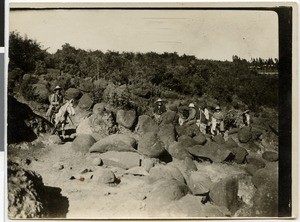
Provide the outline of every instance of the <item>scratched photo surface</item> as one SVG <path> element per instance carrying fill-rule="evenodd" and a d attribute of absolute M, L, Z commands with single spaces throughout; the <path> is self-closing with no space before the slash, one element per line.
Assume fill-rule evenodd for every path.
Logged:
<path fill-rule="evenodd" d="M 226 218 L 249 217 L 278 217 L 279 195 L 278 187 L 279 131 L 279 73 L 279 22 L 277 13 L 270 10 L 181 9 L 145 8 L 136 9 L 88 8 L 57 8 L 11 7 L 9 14 L 9 59 L 7 83 L 8 102 L 7 123 L 8 217 L 12 219 L 21 218 L 111 219 L 122 218 L 142 219 L 153 218 Z"/>

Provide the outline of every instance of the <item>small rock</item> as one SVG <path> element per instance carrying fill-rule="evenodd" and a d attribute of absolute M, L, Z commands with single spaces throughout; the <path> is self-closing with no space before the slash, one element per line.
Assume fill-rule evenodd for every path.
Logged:
<path fill-rule="evenodd" d="M 59 163 L 55 163 L 53 166 L 54 169 L 56 170 L 60 170 L 64 169 L 64 165 L 63 165 Z"/>
<path fill-rule="evenodd" d="M 51 135 L 48 140 L 49 140 L 49 144 L 61 144 L 62 142 L 62 141 L 58 135 Z"/>
<path fill-rule="evenodd" d="M 150 174 L 144 169 L 146 168 L 141 167 L 137 166 L 139 167 L 135 167 L 131 168 L 124 173 L 127 174 L 131 174 L 135 176 L 137 175 L 140 176 L 147 176 Z"/>
<path fill-rule="evenodd" d="M 196 136 L 192 138 L 200 145 L 204 145 L 205 144 L 207 140 L 205 136 L 201 133 L 200 133 Z"/>
<path fill-rule="evenodd" d="M 147 172 L 149 172 L 151 168 L 155 166 L 155 161 L 154 159 L 146 158 L 142 158 L 141 166 L 144 167 Z"/>
<path fill-rule="evenodd" d="M 82 95 L 79 101 L 78 105 L 81 109 L 85 110 L 89 110 L 92 106 L 93 105 L 93 101 L 89 95 L 90 94 L 86 94 Z"/>
<path fill-rule="evenodd" d="M 246 157 L 248 154 L 247 150 L 244 148 L 237 146 L 238 147 L 234 147 L 231 151 L 235 156 L 234 161 L 235 162 L 239 164 L 243 164 L 245 162 L 246 158 Z"/>
<path fill-rule="evenodd" d="M 276 152 L 271 151 L 267 151 L 262 154 L 262 158 L 270 162 L 274 162 L 278 161 L 278 153 Z"/>
<path fill-rule="evenodd" d="M 93 159 L 92 164 L 96 166 L 101 166 L 102 164 L 102 159 L 98 157 L 97 157 Z"/>
<path fill-rule="evenodd" d="M 197 168 L 195 164 L 191 158 L 187 157 L 184 159 L 184 164 L 186 167 L 188 171 L 197 171 Z"/>
<path fill-rule="evenodd" d="M 116 179 L 115 175 L 111 170 L 107 169 L 99 169 L 95 172 L 97 179 L 98 177 L 97 182 L 97 183 L 102 184 L 107 184 L 114 183 Z"/>

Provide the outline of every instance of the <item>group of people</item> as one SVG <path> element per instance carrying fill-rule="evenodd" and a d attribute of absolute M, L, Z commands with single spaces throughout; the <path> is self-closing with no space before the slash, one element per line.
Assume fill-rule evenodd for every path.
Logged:
<path fill-rule="evenodd" d="M 179 117 L 178 122 L 179 125 L 190 125 L 195 124 L 200 130 L 203 134 L 210 134 L 214 136 L 219 134 L 223 135 L 225 131 L 225 127 L 224 122 L 225 116 L 221 109 L 218 105 L 214 108 L 213 112 L 210 112 L 205 101 L 199 106 L 197 106 L 193 103 L 189 103 L 188 107 L 184 106 L 178 106 L 178 113 Z M 167 102 L 159 98 L 159 99 L 155 101 L 154 111 L 153 109 L 155 119 L 159 122 L 163 113 L 167 111 L 165 103 Z M 242 113 L 243 124 L 246 126 L 250 126 L 250 117 L 249 110 Z"/>

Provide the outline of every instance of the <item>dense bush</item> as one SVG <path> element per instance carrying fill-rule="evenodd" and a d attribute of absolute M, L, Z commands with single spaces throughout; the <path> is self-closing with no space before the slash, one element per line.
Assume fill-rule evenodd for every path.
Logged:
<path fill-rule="evenodd" d="M 200 97 L 205 94 L 226 104 L 230 103 L 234 106 L 239 106 L 239 103 L 231 98 L 235 95 L 252 109 L 256 110 L 259 106 L 263 105 L 271 107 L 277 107 L 278 97 L 277 93 L 278 87 L 278 75 L 270 76 L 257 74 L 264 69 L 277 69 L 278 59 L 275 64 L 272 59 L 264 60 L 260 58 L 247 61 L 236 56 L 233 56 L 233 62 L 226 61 L 200 60 L 193 56 L 184 55 L 180 56 L 176 53 L 167 53 L 159 54 L 154 52 L 142 53 L 120 52 L 109 51 L 105 53 L 98 50 L 94 51 L 87 51 L 76 48 L 66 43 L 56 53 L 52 54 L 46 53 L 37 42 L 22 37 L 18 34 L 13 32 L 10 39 L 10 56 L 11 54 L 10 72 L 16 79 L 25 72 L 36 72 L 36 74 L 44 74 L 46 69 L 45 80 L 51 82 L 51 87 L 58 85 L 65 89 L 71 87 L 82 88 L 83 91 L 93 91 L 94 97 L 99 102 L 102 98 L 102 94 L 106 85 L 101 85 L 101 81 L 111 82 L 116 86 L 126 85 L 130 87 L 133 95 L 146 99 L 156 98 L 160 96 L 165 96 L 171 98 L 177 98 L 177 95 L 183 95 L 193 97 Z M 81 81 L 87 77 L 91 77 L 89 82 Z M 111 102 L 113 101 L 112 97 L 108 98 L 103 98 Z M 130 99 L 120 98 L 123 102 Z M 16 68 L 20 69 L 19 73 Z"/>

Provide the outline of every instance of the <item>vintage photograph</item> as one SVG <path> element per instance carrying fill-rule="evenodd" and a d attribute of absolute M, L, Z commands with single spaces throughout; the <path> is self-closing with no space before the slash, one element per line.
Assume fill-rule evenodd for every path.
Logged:
<path fill-rule="evenodd" d="M 7 81 L 7 210 L 9 219 L 42 218 L 93 219 L 218 218 L 276 218 L 281 216 L 279 173 L 280 148 L 279 141 L 280 63 L 280 20 L 278 11 L 247 8 L 235 9 L 231 8 L 171 7 L 123 7 L 81 7 L 71 6 L 67 3 L 42 7 L 36 3 L 28 3 L 25 7 L 20 3 L 12 3 L 9 12 L 9 59 Z M 287 180 L 285 197 L 289 195 L 291 181 Z M 290 201 L 287 209 L 292 210 Z"/>

